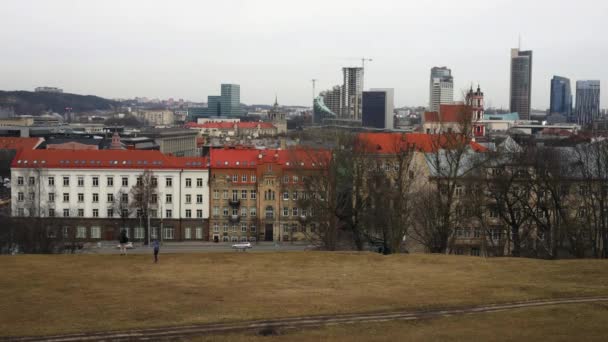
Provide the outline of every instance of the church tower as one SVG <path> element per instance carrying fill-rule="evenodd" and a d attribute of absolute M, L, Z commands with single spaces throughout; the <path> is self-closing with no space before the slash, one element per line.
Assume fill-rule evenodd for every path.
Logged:
<path fill-rule="evenodd" d="M 467 105 L 471 106 L 472 112 L 472 119 L 474 122 L 478 121 L 483 120 L 484 110 L 484 93 L 480 91 L 480 86 L 478 85 L 477 89 L 474 91 L 472 86 L 467 95 Z"/>
<path fill-rule="evenodd" d="M 275 102 L 273 106 L 268 113 L 268 119 L 277 129 L 277 134 L 283 134 L 287 132 L 286 113 L 280 110 L 277 98 L 275 95 Z"/>

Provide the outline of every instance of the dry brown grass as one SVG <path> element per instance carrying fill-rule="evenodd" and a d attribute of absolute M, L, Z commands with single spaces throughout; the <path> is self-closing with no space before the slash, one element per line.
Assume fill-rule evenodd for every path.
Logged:
<path fill-rule="evenodd" d="M 604 304 L 566 305 L 470 315 L 411 322 L 401 321 L 333 326 L 315 329 L 278 331 L 279 335 L 264 337 L 251 333 L 220 335 L 192 338 L 191 342 L 227 341 L 236 342 L 323 341 L 334 342 L 427 341 L 559 341 L 567 342 L 574 341 L 605 341 L 608 333 L 608 305 Z"/>
<path fill-rule="evenodd" d="M 304 252 L 288 253 L 219 253 L 162 255 L 161 265 L 153 265 L 149 255 L 112 256 L 92 255 L 37 256 L 33 255 L 0 257 L 0 265 L 3 275 L 0 279 L 0 335 L 24 335 L 106 330 L 278 317 L 326 313 L 364 312 L 409 308 L 438 307 L 560 297 L 608 295 L 608 262 L 595 260 L 551 261 L 519 259 L 490 259 L 433 255 L 398 255 L 386 257 L 376 254 Z"/>

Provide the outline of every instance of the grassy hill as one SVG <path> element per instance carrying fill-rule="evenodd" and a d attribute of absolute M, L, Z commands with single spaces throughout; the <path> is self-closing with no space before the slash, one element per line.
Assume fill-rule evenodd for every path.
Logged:
<path fill-rule="evenodd" d="M 108 110 L 119 104 L 118 102 L 91 95 L 82 95 L 66 93 L 53 93 L 20 91 L 0 91 L 0 106 L 9 106 L 13 107 L 17 115 L 25 115 L 23 114 L 38 115 L 45 111 L 49 111 L 63 113 L 67 107 L 71 108 L 75 112 L 80 112 L 98 110 Z"/>
<path fill-rule="evenodd" d="M 162 254 L 160 264 L 152 264 L 152 255 L 36 255 L 0 256 L 0 267 L 7 276 L 0 279 L 0 336 L 44 334 L 124 329 L 133 328 L 321 314 L 370 312 L 403 309 L 424 309 L 566 297 L 608 295 L 608 263 L 604 260 L 563 260 L 555 261 L 502 258 L 492 259 L 438 255 L 397 255 L 387 256 L 365 253 L 286 252 L 282 253 L 242 253 Z"/>

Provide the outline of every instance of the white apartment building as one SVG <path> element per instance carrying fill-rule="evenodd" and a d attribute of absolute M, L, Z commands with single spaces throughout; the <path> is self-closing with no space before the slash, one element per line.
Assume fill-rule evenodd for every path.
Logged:
<path fill-rule="evenodd" d="M 209 215 L 209 166 L 205 158 L 183 158 L 164 155 L 158 151 L 124 150 L 27 150 L 19 153 L 11 164 L 12 217 L 31 217 L 58 218 L 78 224 L 85 232 L 87 239 L 112 239 L 116 234 L 116 221 L 120 221 L 121 229 L 133 229 L 132 236 L 140 240 L 143 224 L 141 217 L 146 217 L 136 203 L 137 189 L 141 189 L 148 178 L 151 190 L 146 190 L 150 197 L 148 215 L 153 222 L 151 227 L 164 223 L 163 239 L 207 239 L 205 232 Z M 104 229 L 112 232 L 103 235 Z M 149 176 L 144 176 L 144 172 L 148 172 Z"/>
<path fill-rule="evenodd" d="M 430 85 L 429 108 L 429 112 L 438 112 L 441 104 L 448 104 L 453 103 L 454 99 L 453 78 L 451 74 L 451 70 L 445 67 L 435 67 L 431 69 Z"/>

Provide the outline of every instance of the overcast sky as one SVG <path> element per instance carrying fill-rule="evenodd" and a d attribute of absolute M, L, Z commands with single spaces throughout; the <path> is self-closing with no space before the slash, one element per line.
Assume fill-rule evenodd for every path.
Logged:
<path fill-rule="evenodd" d="M 281 104 L 310 105 L 312 96 L 311 78 L 318 79 L 317 92 L 341 82 L 341 66 L 360 65 L 360 57 L 374 58 L 373 62 L 366 64 L 365 88 L 394 87 L 396 105 L 426 105 L 428 101 L 428 84 L 430 67 L 446 65 L 452 69 L 457 92 L 479 81 L 490 105 L 508 108 L 510 48 L 518 46 L 518 35 L 522 34 L 523 48 L 534 50 L 532 106 L 536 108 L 548 108 L 551 75 L 562 75 L 574 81 L 578 79 L 599 79 L 608 87 L 608 1 L 602 0 L 347 0 L 313 0 L 299 1 L 281 0 L 115 1 L 3 0 L 0 9 L 0 90 L 31 90 L 37 86 L 58 86 L 68 92 L 122 98 L 140 96 L 206 101 L 206 96 L 219 93 L 220 82 L 241 84 L 241 100 L 245 103 L 271 103 L 276 92 Z M 608 107 L 608 91 L 603 90 L 601 107 Z"/>

